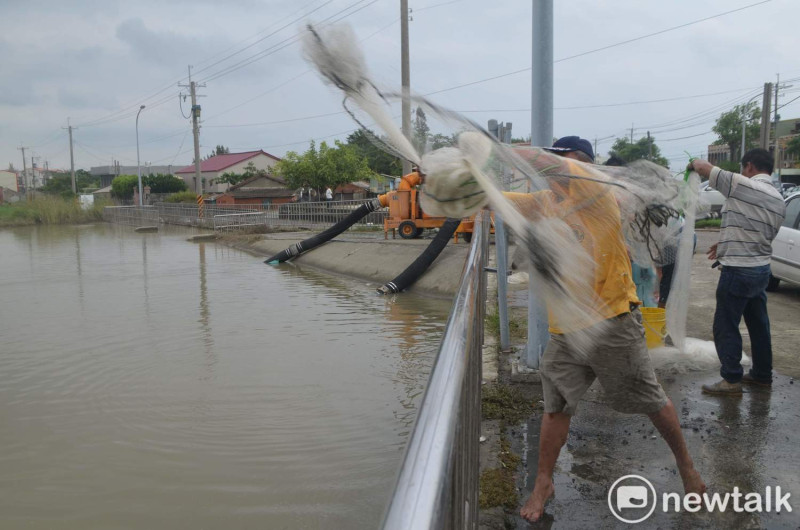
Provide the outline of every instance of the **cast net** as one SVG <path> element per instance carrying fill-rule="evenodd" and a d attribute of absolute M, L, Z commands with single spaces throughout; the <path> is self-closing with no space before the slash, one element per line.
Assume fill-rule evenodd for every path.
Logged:
<path fill-rule="evenodd" d="M 538 147 L 513 147 L 499 142 L 482 127 L 461 114 L 438 105 L 418 95 L 407 95 L 415 107 L 452 133 L 451 145 L 434 149 L 408 140 L 398 127 L 392 110 L 404 96 L 399 92 L 379 88 L 368 73 L 364 58 L 349 25 L 318 27 L 308 26 L 303 39 L 305 55 L 327 82 L 342 91 L 344 108 L 381 148 L 415 164 L 424 176 L 420 205 L 427 214 L 453 218 L 468 217 L 487 205 L 500 213 L 533 266 L 531 280 L 547 305 L 551 325 L 564 332 L 578 352 L 589 346 L 611 316 L 628 310 L 631 281 L 630 259 L 641 266 L 659 265 L 678 259 L 667 315 L 673 340 L 680 347 L 684 340 L 697 188 L 697 177 L 687 182 L 674 176 L 668 169 L 643 160 L 621 167 L 599 166 L 570 159 Z M 686 223 L 677 222 L 685 214 Z"/>

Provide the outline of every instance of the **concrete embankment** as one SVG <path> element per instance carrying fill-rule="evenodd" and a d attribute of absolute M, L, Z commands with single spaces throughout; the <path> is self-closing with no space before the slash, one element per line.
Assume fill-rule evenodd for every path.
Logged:
<path fill-rule="evenodd" d="M 292 260 L 294 266 L 307 266 L 331 273 L 349 276 L 374 283 L 377 288 L 396 277 L 421 254 L 430 243 L 431 239 L 405 240 L 384 240 L 382 232 L 345 233 L 323 245 Z M 457 244 L 452 242 L 448 245 L 428 270 L 409 290 L 419 293 L 440 297 L 452 297 L 457 290 L 469 246 L 461 239 Z M 228 235 L 221 238 L 222 243 L 267 258 L 302 240 L 312 236 L 314 232 L 285 232 L 254 235 Z"/>

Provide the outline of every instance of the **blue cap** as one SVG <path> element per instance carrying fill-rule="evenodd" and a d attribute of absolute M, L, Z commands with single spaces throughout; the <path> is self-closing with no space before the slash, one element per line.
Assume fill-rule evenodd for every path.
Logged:
<path fill-rule="evenodd" d="M 565 152 L 580 151 L 589 156 L 594 161 L 595 158 L 592 146 L 590 142 L 577 136 L 565 136 L 554 142 L 553 146 L 544 148 L 546 150 L 554 152 Z"/>

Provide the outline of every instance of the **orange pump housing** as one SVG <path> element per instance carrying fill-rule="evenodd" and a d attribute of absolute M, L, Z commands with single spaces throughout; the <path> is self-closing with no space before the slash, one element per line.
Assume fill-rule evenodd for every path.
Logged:
<path fill-rule="evenodd" d="M 394 239 L 395 231 L 399 231 L 401 238 L 408 239 L 414 239 L 420 236 L 425 228 L 440 228 L 447 219 L 444 217 L 436 217 L 427 215 L 421 210 L 418 199 L 418 191 L 416 187 L 421 183 L 421 178 L 418 172 L 412 172 L 402 177 L 395 191 L 379 196 L 381 205 L 389 208 L 389 214 L 384 220 L 384 232 L 386 240 L 390 229 Z M 474 217 L 462 219 L 453 237 L 457 243 L 460 234 L 465 240 L 470 241 L 474 225 Z"/>

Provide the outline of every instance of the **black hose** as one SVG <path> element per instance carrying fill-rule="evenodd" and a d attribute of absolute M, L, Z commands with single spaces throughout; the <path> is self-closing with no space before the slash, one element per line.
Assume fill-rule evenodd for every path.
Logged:
<path fill-rule="evenodd" d="M 411 264 L 393 280 L 389 282 L 376 290 L 380 293 L 385 294 L 400 292 L 416 282 L 419 277 L 424 273 L 443 250 L 456 230 L 460 223 L 461 219 L 448 218 L 440 228 L 437 234 L 423 253 L 419 255 L 415 261 Z"/>
<path fill-rule="evenodd" d="M 361 219 L 370 213 L 382 207 L 379 199 L 375 198 L 363 204 L 344 218 L 326 230 L 307 239 L 293 245 L 264 261 L 267 264 L 276 264 L 284 262 L 316 247 L 332 239 L 347 229 Z"/>

